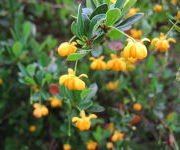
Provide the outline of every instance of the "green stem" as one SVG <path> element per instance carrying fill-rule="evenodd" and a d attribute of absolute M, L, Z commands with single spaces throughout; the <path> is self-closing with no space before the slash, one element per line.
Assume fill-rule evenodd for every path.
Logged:
<path fill-rule="evenodd" d="M 173 23 L 173 25 L 170 29 L 166 34 L 166 38 L 169 34 L 174 28 L 178 22 L 178 21 L 177 19 L 174 25 Z"/>
<path fill-rule="evenodd" d="M 125 36 L 129 38 L 133 41 L 136 41 L 134 38 L 125 33 L 126 32 L 121 31 Z"/>
<path fill-rule="evenodd" d="M 73 36 L 69 41 L 70 44 L 76 37 L 77 36 Z"/>
<path fill-rule="evenodd" d="M 125 88 L 128 92 L 134 103 L 136 100 L 136 99 L 132 92 L 127 88 Z"/>
<path fill-rule="evenodd" d="M 76 75 L 77 68 L 78 61 L 78 59 L 75 63 L 74 71 Z"/>
<path fill-rule="evenodd" d="M 70 138 L 71 134 L 71 120 L 72 110 L 71 112 L 72 108 L 71 103 L 69 99 L 68 100 L 69 109 L 68 116 L 68 135 Z"/>

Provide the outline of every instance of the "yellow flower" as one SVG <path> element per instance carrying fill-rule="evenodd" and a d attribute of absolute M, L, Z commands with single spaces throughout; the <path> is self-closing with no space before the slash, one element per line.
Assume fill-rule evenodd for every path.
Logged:
<path fill-rule="evenodd" d="M 119 81 L 117 80 L 118 81 L 110 82 L 106 85 L 106 89 L 109 90 L 116 90 L 118 87 Z"/>
<path fill-rule="evenodd" d="M 145 38 L 146 39 L 142 39 L 140 42 L 134 41 L 130 39 L 127 40 L 128 42 L 127 46 L 124 49 L 122 53 L 122 55 L 125 59 L 129 59 L 127 60 L 131 62 L 135 62 L 139 59 L 144 59 L 147 55 L 147 49 L 146 47 L 143 43 L 143 41 L 149 41 L 149 40 Z"/>
<path fill-rule="evenodd" d="M 51 107 L 58 107 L 62 106 L 62 101 L 59 99 L 55 97 L 50 97 L 49 99 Z"/>
<path fill-rule="evenodd" d="M 106 68 L 106 63 L 103 61 L 104 57 L 105 56 L 102 56 L 98 58 L 90 57 L 90 60 L 94 61 L 92 62 L 90 67 L 92 68 L 90 69 L 97 70 L 105 70 Z"/>
<path fill-rule="evenodd" d="M 111 70 L 118 71 L 125 71 L 126 69 L 126 64 L 124 59 L 122 58 L 118 58 L 115 54 L 111 54 L 111 61 L 110 59 L 107 63 L 107 68 Z"/>
<path fill-rule="evenodd" d="M 67 56 L 76 52 L 77 49 L 76 44 L 78 43 L 74 42 L 71 43 L 65 42 L 61 44 L 60 45 L 58 48 L 58 52 L 60 56 Z"/>
<path fill-rule="evenodd" d="M 64 144 L 63 146 L 63 150 L 71 150 L 71 145 L 67 144 Z"/>
<path fill-rule="evenodd" d="M 151 45 L 152 45 L 158 50 L 161 52 L 166 52 L 170 47 L 170 46 L 169 42 L 173 42 L 176 43 L 176 40 L 172 38 L 166 39 L 166 37 L 164 33 L 161 33 L 159 38 L 155 38 L 152 40 Z"/>
<path fill-rule="evenodd" d="M 135 14 L 141 10 L 137 8 L 130 8 L 129 10 L 129 14 L 128 12 L 127 17 L 129 17 Z"/>
<path fill-rule="evenodd" d="M 119 140 L 125 139 L 124 138 L 124 133 L 117 131 L 116 130 L 111 138 L 112 141 L 115 142 Z"/>
<path fill-rule="evenodd" d="M 131 36 L 136 39 L 140 38 L 142 35 L 142 31 L 140 30 L 135 29 L 131 29 L 130 32 Z"/>
<path fill-rule="evenodd" d="M 112 142 L 107 142 L 106 145 L 107 150 L 108 149 L 112 149 L 114 146 Z"/>
<path fill-rule="evenodd" d="M 133 105 L 133 110 L 137 111 L 141 111 L 142 109 L 142 105 L 138 103 L 137 103 Z"/>
<path fill-rule="evenodd" d="M 78 117 L 74 117 L 72 118 L 72 122 L 75 122 L 75 126 L 81 130 L 81 131 L 85 130 L 89 130 L 91 126 L 91 121 L 89 120 L 94 119 L 98 117 L 94 114 L 91 114 L 88 116 L 87 117 L 84 110 L 81 110 L 80 114 L 80 118 Z"/>
<path fill-rule="evenodd" d="M 158 4 L 154 6 L 153 10 L 157 12 L 161 12 L 163 9 L 164 8 L 160 5 Z"/>
<path fill-rule="evenodd" d="M 4 81 L 0 78 L 0 85 L 3 84 Z"/>
<path fill-rule="evenodd" d="M 171 2 L 174 6 L 175 5 L 177 4 L 177 0 L 171 0 Z"/>
<path fill-rule="evenodd" d="M 36 130 L 36 126 L 34 125 L 30 125 L 32 126 L 29 126 L 28 130 L 31 132 L 35 132 Z"/>
<path fill-rule="evenodd" d="M 69 68 L 68 70 L 68 74 L 66 75 L 61 76 L 59 79 L 59 84 L 62 85 L 66 86 L 69 90 L 82 90 L 84 89 L 86 85 L 85 85 L 84 81 L 83 81 L 79 78 L 84 77 L 88 78 L 86 77 L 89 77 L 85 74 L 81 74 L 81 75 L 77 77 L 75 74 L 75 72 L 71 69 Z"/>
<path fill-rule="evenodd" d="M 107 123 L 107 129 L 111 131 L 115 130 L 114 129 L 114 124 L 113 123 L 109 123 L 108 125 Z"/>
<path fill-rule="evenodd" d="M 96 150 L 98 144 L 96 143 L 98 142 L 90 141 L 86 143 L 86 146 L 87 150 Z"/>
<path fill-rule="evenodd" d="M 33 114 L 36 118 L 40 118 L 44 116 L 48 115 L 49 112 L 47 107 L 44 105 L 38 104 L 40 103 L 36 103 L 32 106 L 36 109 L 33 110 Z"/>
<path fill-rule="evenodd" d="M 177 18 L 180 19 L 180 9 L 177 13 Z"/>
<path fill-rule="evenodd" d="M 111 3 L 115 4 L 117 0 L 110 0 L 111 2 Z"/>
<path fill-rule="evenodd" d="M 126 61 L 127 71 L 134 71 L 136 69 L 136 65 L 135 64 L 130 62 L 131 61 Z"/>

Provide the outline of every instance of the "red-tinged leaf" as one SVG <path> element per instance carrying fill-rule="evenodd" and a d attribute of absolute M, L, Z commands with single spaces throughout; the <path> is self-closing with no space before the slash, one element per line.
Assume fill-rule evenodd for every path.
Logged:
<path fill-rule="evenodd" d="M 54 96 L 60 93 L 58 87 L 58 85 L 56 84 L 51 84 L 49 87 L 50 93 Z"/>
<path fill-rule="evenodd" d="M 174 143 L 174 137 L 172 133 L 170 133 L 169 136 L 169 140 L 168 141 L 170 146 L 172 146 Z"/>
<path fill-rule="evenodd" d="M 140 122 L 141 118 L 139 115 L 135 115 L 133 119 L 134 120 L 132 120 L 128 123 L 132 125 L 134 124 L 138 124 L 136 123 Z"/>

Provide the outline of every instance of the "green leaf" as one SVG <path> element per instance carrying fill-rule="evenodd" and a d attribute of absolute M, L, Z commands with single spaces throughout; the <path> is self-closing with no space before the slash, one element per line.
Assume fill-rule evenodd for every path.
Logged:
<path fill-rule="evenodd" d="M 28 76 L 28 74 L 25 67 L 20 63 L 18 63 L 18 66 L 20 70 L 23 75 L 24 76 Z"/>
<path fill-rule="evenodd" d="M 82 37 L 84 33 L 84 28 L 82 14 L 82 8 L 81 3 L 78 8 L 77 22 L 77 26 L 76 24 L 77 31 L 76 29 L 78 37 L 81 38 L 82 38 Z"/>
<path fill-rule="evenodd" d="M 107 4 L 103 4 L 101 5 L 95 9 L 93 13 L 91 14 L 90 19 L 91 19 L 95 16 L 99 14 L 105 14 L 108 10 L 108 5 Z"/>
<path fill-rule="evenodd" d="M 89 8 L 95 9 L 96 7 L 93 0 L 86 0 L 86 7 Z"/>
<path fill-rule="evenodd" d="M 76 61 L 84 57 L 87 53 L 75 53 L 70 55 L 69 55 L 66 60 L 67 61 Z"/>
<path fill-rule="evenodd" d="M 82 14 L 84 27 L 84 34 L 87 35 L 89 34 L 90 20 L 86 14 Z"/>
<path fill-rule="evenodd" d="M 121 14 L 120 10 L 117 8 L 113 8 L 115 9 L 111 9 L 105 14 L 107 15 L 106 20 L 106 25 L 109 26 L 115 25 L 113 24 L 120 18 Z"/>
<path fill-rule="evenodd" d="M 26 69 L 26 70 L 30 76 L 34 76 L 36 68 L 37 67 L 33 64 L 31 64 L 27 66 Z"/>
<path fill-rule="evenodd" d="M 107 36 L 113 39 L 117 39 L 123 37 L 124 36 L 123 32 L 122 32 L 118 29 L 114 27 L 110 28 L 112 29 L 107 33 Z"/>
<path fill-rule="evenodd" d="M 36 85 L 36 83 L 33 78 L 29 77 L 25 77 L 24 82 L 29 85 Z"/>
<path fill-rule="evenodd" d="M 123 12 L 125 12 L 135 4 L 137 0 L 126 0 L 126 2 L 124 4 L 123 8 Z"/>
<path fill-rule="evenodd" d="M 23 47 L 21 43 L 19 42 L 15 42 L 12 48 L 12 50 L 13 54 L 17 57 L 21 54 Z"/>
<path fill-rule="evenodd" d="M 84 99 L 87 95 L 88 97 L 89 93 L 93 90 L 91 89 L 88 88 L 84 89 L 81 93 L 81 99 Z"/>
<path fill-rule="evenodd" d="M 106 109 L 104 107 L 97 104 L 92 106 L 87 110 L 90 112 L 102 112 Z"/>
<path fill-rule="evenodd" d="M 87 99 L 86 100 L 82 100 L 78 106 L 81 110 L 85 110 L 92 106 L 93 104 L 93 102 L 91 100 Z"/>
<path fill-rule="evenodd" d="M 144 16 L 144 13 L 135 13 L 137 14 L 133 15 L 126 19 L 122 22 L 117 25 L 117 27 L 121 29 L 122 28 L 126 27 L 126 29 L 129 25 L 130 26 L 135 23 Z"/>
<path fill-rule="evenodd" d="M 105 14 L 101 14 L 97 15 L 91 19 L 90 27 L 89 32 L 89 36 L 90 38 L 93 34 L 93 32 L 95 32 L 101 23 L 105 20 L 106 16 Z"/>
<path fill-rule="evenodd" d="M 39 57 L 39 61 L 42 66 L 47 66 L 48 65 L 50 61 L 48 55 L 46 53 L 42 52 L 41 53 Z"/>
<path fill-rule="evenodd" d="M 119 8 L 120 10 L 123 6 L 126 0 L 117 0 L 115 4 L 114 8 Z"/>
<path fill-rule="evenodd" d="M 77 23 L 75 22 L 74 21 L 71 25 L 71 30 L 74 35 L 78 36 L 77 33 L 76 29 L 77 31 Z"/>
<path fill-rule="evenodd" d="M 90 99 L 96 95 L 98 88 L 97 84 L 95 83 L 94 83 L 90 85 L 89 88 L 90 90 L 91 88 L 91 91 L 86 98 L 86 99 Z"/>
<path fill-rule="evenodd" d="M 31 32 L 32 24 L 31 23 L 27 21 L 27 23 L 26 21 L 23 25 L 23 34 L 25 41 L 27 40 Z"/>

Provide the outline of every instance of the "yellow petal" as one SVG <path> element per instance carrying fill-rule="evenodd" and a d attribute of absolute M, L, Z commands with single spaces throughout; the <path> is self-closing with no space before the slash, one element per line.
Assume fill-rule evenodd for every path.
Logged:
<path fill-rule="evenodd" d="M 73 117 L 72 120 L 72 122 L 75 122 L 81 120 L 81 118 L 77 117 Z"/>
<path fill-rule="evenodd" d="M 143 43 L 145 41 L 151 42 L 150 41 L 148 38 L 144 38 L 140 41 Z"/>
<path fill-rule="evenodd" d="M 94 114 L 90 114 L 89 117 L 89 119 L 96 119 L 98 117 Z"/>
<path fill-rule="evenodd" d="M 84 74 L 82 74 L 78 77 L 80 78 L 83 77 L 88 78 L 88 75 Z"/>

